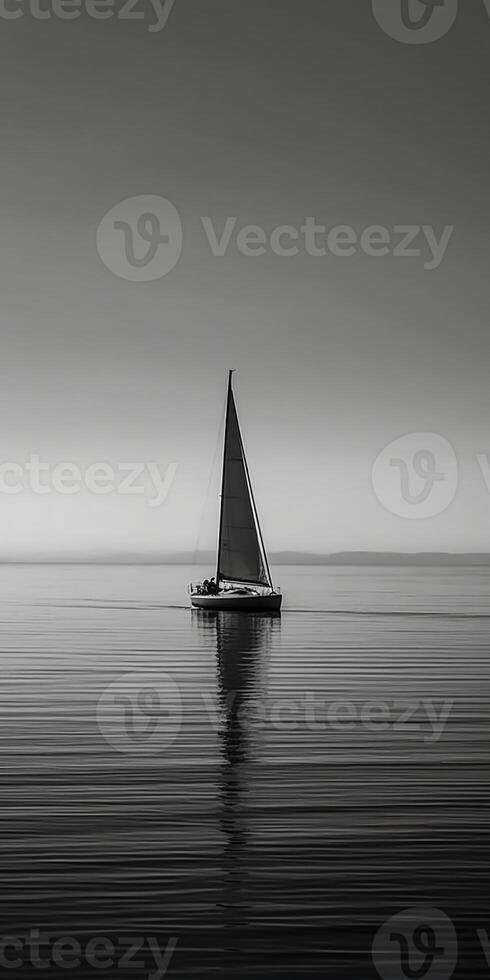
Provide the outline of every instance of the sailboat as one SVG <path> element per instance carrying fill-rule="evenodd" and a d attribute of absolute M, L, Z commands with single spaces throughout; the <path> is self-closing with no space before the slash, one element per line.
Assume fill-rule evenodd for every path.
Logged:
<path fill-rule="evenodd" d="M 255 503 L 234 397 L 232 380 L 234 371 L 229 371 L 225 425 L 217 559 L 216 582 L 210 589 L 208 582 L 189 586 L 192 606 L 199 609 L 253 612 L 281 610 L 282 594 L 274 589 Z"/>

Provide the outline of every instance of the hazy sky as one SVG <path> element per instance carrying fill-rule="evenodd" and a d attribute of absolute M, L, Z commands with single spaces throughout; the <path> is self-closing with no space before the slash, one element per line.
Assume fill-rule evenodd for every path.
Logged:
<path fill-rule="evenodd" d="M 490 22 L 483 1 L 462 2 L 454 28 L 436 43 L 407 45 L 383 32 L 365 0 L 177 0 L 164 31 L 150 34 L 144 21 L 93 20 L 85 11 L 78 20 L 0 19 L 1 131 L 0 185 L 2 225 L 0 261 L 2 461 L 22 463 L 33 453 L 54 464 L 67 460 L 83 468 L 97 462 L 157 461 L 163 470 L 173 461 L 179 466 L 165 506 L 151 508 L 146 497 L 125 495 L 0 493 L 1 548 L 4 555 L 191 549 L 213 543 L 215 503 L 207 491 L 224 403 L 227 368 L 236 368 L 237 399 L 267 544 L 271 549 L 490 550 L 490 496 L 475 455 L 490 453 L 490 332 L 488 324 L 488 53 Z M 440 237 L 446 225 L 455 229 L 439 269 L 423 269 L 431 254 L 426 241 L 422 257 L 316 256 L 242 255 L 233 241 L 225 258 L 213 257 L 200 219 L 210 215 L 219 236 L 229 215 L 270 232 L 280 224 L 300 228 L 309 215 L 325 226 L 350 225 L 359 233 L 370 226 L 426 225 Z M 421 431 L 444 435 L 455 449 L 461 473 L 458 494 L 448 510 L 425 520 L 408 520 L 386 511 L 371 488 L 371 468 L 381 449 L 400 435 Z M 130 283 L 104 266 L 96 247 L 96 230 L 105 213 L 120 201 L 140 194 L 167 197 L 181 213 L 185 244 L 178 264 L 164 279 Z"/>

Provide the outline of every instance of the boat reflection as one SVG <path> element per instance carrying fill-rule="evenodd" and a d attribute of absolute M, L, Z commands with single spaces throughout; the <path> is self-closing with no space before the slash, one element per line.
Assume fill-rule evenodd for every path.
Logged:
<path fill-rule="evenodd" d="M 219 777 L 220 808 L 219 819 L 223 840 L 223 857 L 224 879 L 221 905 L 224 911 L 224 953 L 229 965 L 237 966 L 237 955 L 242 961 L 247 945 L 247 929 L 249 925 L 248 906 L 247 870 L 252 860 L 250 853 L 253 774 L 253 767 L 260 763 L 260 724 L 255 724 L 253 719 L 260 719 L 260 707 L 266 695 L 269 658 L 274 634 L 281 630 L 281 614 L 244 614 L 228 612 L 195 612 L 199 630 L 215 630 L 218 694 L 222 721 L 219 732 L 222 760 Z"/>

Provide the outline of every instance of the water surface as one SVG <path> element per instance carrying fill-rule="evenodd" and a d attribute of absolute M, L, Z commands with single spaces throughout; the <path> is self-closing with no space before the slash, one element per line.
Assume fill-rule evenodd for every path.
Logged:
<path fill-rule="evenodd" d="M 156 937 L 163 950 L 171 937 L 176 941 L 168 977 L 354 977 L 365 980 L 378 975 L 370 953 L 374 936 L 387 917 L 421 904 L 441 909 L 454 921 L 460 947 L 456 975 L 469 979 L 489 973 L 476 931 L 489 925 L 489 680 L 490 572 L 485 569 L 277 568 L 275 577 L 286 593 L 282 617 L 199 613 L 188 608 L 185 584 L 202 570 L 171 567 L 5 566 L 0 568 L 2 841 L 2 934 L 23 939 L 31 929 L 41 930 L 46 957 L 51 948 L 45 937 L 75 937 L 83 950 L 94 937 L 108 937 L 117 950 L 113 965 L 97 970 L 84 961 L 67 975 L 121 977 L 116 961 L 130 937 Z M 148 978 L 156 967 L 148 948 L 125 975 Z M 40 975 L 27 962 L 21 976 Z M 68 973 L 51 966 L 49 977 Z"/>

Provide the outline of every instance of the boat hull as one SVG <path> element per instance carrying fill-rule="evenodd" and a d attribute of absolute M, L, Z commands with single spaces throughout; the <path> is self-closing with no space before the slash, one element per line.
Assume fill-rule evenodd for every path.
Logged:
<path fill-rule="evenodd" d="M 276 593 L 265 595 L 237 595 L 222 593 L 218 595 L 191 595 L 191 602 L 193 607 L 199 609 L 217 611 L 258 612 L 263 612 L 280 611 L 282 602 L 282 595 Z"/>

